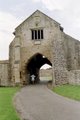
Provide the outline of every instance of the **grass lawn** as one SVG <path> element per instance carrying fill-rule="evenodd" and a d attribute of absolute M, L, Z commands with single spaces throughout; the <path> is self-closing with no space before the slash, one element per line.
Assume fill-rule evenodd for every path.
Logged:
<path fill-rule="evenodd" d="M 20 88 L 14 87 L 0 87 L 0 120 L 20 120 L 19 117 L 18 117 L 13 105 L 12 100 L 12 99 L 14 95 L 19 89 Z"/>
<path fill-rule="evenodd" d="M 73 99 L 78 100 L 76 101 L 80 101 L 80 86 L 78 85 L 61 85 L 63 86 L 58 86 L 54 88 L 53 87 L 53 91 L 60 95 Z"/>

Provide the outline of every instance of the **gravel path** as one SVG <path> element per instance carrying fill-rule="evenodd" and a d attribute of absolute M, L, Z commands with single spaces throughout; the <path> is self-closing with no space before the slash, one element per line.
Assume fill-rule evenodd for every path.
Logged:
<path fill-rule="evenodd" d="M 80 120 L 80 102 L 79 102 L 65 98 L 54 93 L 45 86 L 47 85 L 33 85 L 31 86 L 27 86 L 21 89 L 22 90 L 18 93 L 17 94 L 15 98 L 15 103 L 17 110 L 19 113 L 21 117 L 21 120 Z"/>

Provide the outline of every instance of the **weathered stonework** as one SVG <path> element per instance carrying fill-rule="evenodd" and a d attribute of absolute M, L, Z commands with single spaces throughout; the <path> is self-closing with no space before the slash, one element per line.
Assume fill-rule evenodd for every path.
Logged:
<path fill-rule="evenodd" d="M 50 77 L 51 79 L 52 75 L 52 68 L 47 69 L 45 70 L 46 69 L 41 69 L 40 72 L 40 76 L 43 77 Z"/>
<path fill-rule="evenodd" d="M 48 64 L 52 66 L 52 72 L 53 80 L 53 84 L 64 84 L 68 83 L 73 84 L 80 84 L 80 42 L 77 40 L 71 37 L 63 32 L 63 29 L 58 22 L 57 22 L 43 13 L 37 10 L 36 12 L 35 12 L 22 23 L 16 28 L 14 33 L 15 37 L 13 41 L 11 43 L 9 47 L 9 59 L 8 63 L 4 62 L 4 60 L 1 64 L 0 62 L 0 85 L 10 85 L 14 86 L 18 84 L 24 85 L 22 84 L 27 84 L 31 83 L 31 75 L 34 74 L 35 74 L 36 77 L 35 82 L 39 82 L 39 71 L 41 66 L 47 63 Z M 36 31 L 34 35 L 32 32 L 32 31 Z M 41 29 L 43 32 L 42 34 L 40 31 Z M 40 39 L 40 34 L 43 37 L 41 38 Z M 5 76 L 5 78 L 1 78 L 3 76 Z M 34 36 L 36 38 L 33 40 Z M 38 36 L 37 40 L 36 37 L 36 36 Z M 3 67 L 4 65 L 4 70 L 3 69 L 2 65 Z M 6 74 L 4 74 L 4 71 L 5 71 Z"/>
<path fill-rule="evenodd" d="M 6 61 L 0 61 L 0 86 L 9 86 L 10 85 L 9 82 L 10 82 L 9 79 L 9 61 L 5 60 Z"/>

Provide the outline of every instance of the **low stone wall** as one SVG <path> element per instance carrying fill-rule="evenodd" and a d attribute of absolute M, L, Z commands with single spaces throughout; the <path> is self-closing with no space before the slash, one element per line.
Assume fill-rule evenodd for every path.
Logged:
<path fill-rule="evenodd" d="M 76 85 L 80 85 L 80 70 L 73 70 L 69 71 L 68 76 L 69 74 L 69 84 Z"/>
<path fill-rule="evenodd" d="M 9 61 L 7 60 L 3 60 L 5 61 L 0 61 L 0 86 L 9 86 L 9 71 L 8 73 L 9 69 Z"/>
<path fill-rule="evenodd" d="M 44 70 L 46 69 L 41 69 L 40 72 L 40 76 L 43 77 L 47 77 L 52 76 L 52 69 L 48 69 Z"/>
<path fill-rule="evenodd" d="M 41 69 L 39 74 L 40 78 L 40 80 L 46 80 L 47 81 L 52 80 L 52 68 L 50 69 L 45 69 L 47 70 Z"/>

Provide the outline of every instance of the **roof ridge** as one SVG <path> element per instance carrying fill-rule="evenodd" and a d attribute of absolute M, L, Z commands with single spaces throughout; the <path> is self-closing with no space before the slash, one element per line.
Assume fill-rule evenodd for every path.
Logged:
<path fill-rule="evenodd" d="M 19 27 L 27 20 L 33 15 L 37 12 L 39 12 L 49 18 L 55 22 L 60 25 L 60 23 L 59 23 L 52 18 L 47 15 L 41 11 L 37 9 L 35 12 L 34 12 L 28 17 L 20 24 L 15 28 L 15 30 Z"/>

